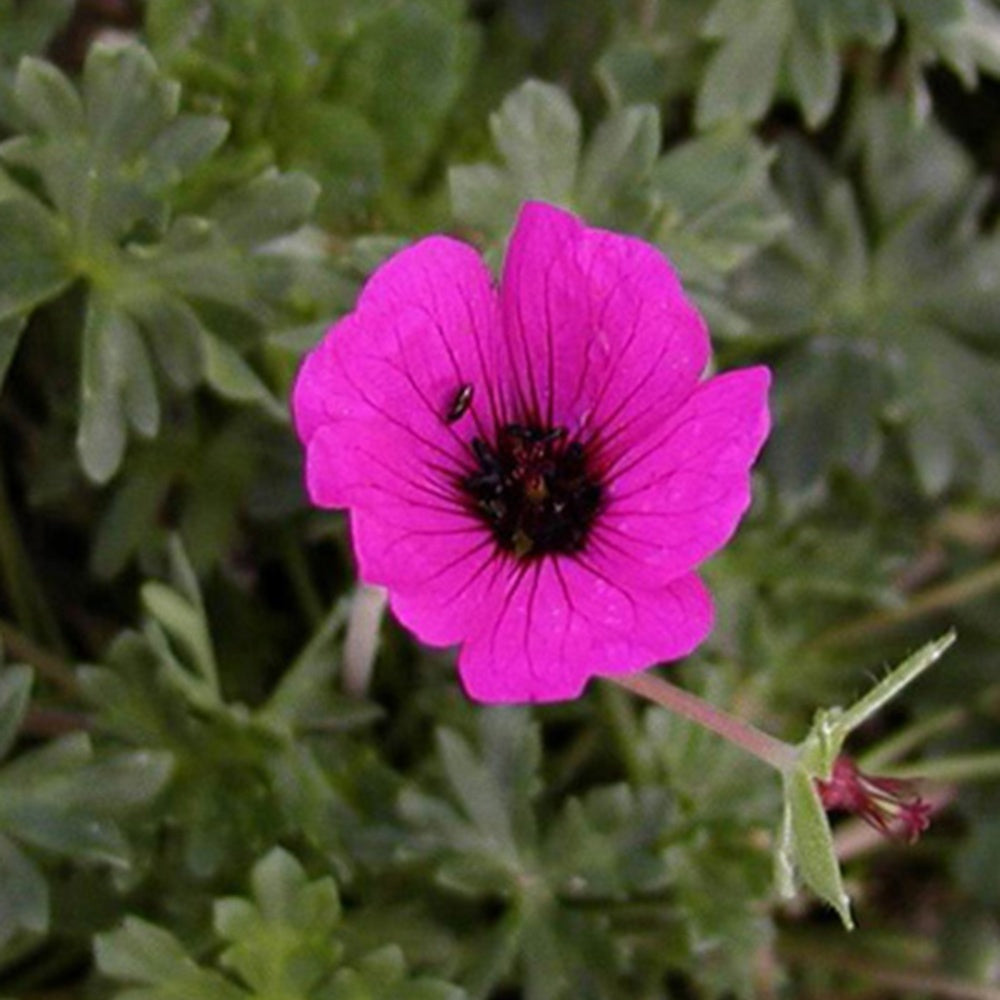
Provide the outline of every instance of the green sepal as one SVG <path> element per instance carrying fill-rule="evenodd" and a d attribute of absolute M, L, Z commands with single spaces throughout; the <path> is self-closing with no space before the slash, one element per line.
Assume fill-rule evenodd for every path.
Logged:
<path fill-rule="evenodd" d="M 794 894 L 796 872 L 808 887 L 835 909 L 847 929 L 853 929 L 849 898 L 844 887 L 829 822 L 812 774 L 800 765 L 784 775 L 784 811 L 776 859 L 776 871 L 779 890 L 785 897 Z"/>

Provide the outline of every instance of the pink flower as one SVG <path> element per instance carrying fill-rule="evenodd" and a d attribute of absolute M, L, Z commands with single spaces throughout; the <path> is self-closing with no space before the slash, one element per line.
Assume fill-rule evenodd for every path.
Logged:
<path fill-rule="evenodd" d="M 728 540 L 749 503 L 749 470 L 768 431 L 768 370 L 760 366 L 701 380 L 710 353 L 706 328 L 662 254 L 638 239 L 589 228 L 556 207 L 525 204 L 509 244 L 499 288 L 473 248 L 443 236 L 428 237 L 385 262 L 366 284 L 355 311 L 337 323 L 302 365 L 293 394 L 294 420 L 305 449 L 309 496 L 319 506 L 348 509 L 361 579 L 387 588 L 393 613 L 421 639 L 432 645 L 460 645 L 458 668 L 468 696 L 486 702 L 546 701 L 576 697 L 591 676 L 628 673 L 689 653 L 707 636 L 713 620 L 710 596 L 693 569 Z"/>

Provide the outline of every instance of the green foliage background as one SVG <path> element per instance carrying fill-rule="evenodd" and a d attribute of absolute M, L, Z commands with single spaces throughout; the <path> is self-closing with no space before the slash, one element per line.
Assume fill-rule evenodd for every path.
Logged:
<path fill-rule="evenodd" d="M 992 0 L 290 0 L 0 0 L 0 640 L 0 996 L 134 1000 L 392 1000 L 948 996 L 1000 997 L 999 685 L 1000 493 L 1000 7 Z M 846 823 L 836 838 L 861 929 L 848 936 L 818 903 L 777 899 L 770 861 L 781 805 L 775 776 L 708 735 L 597 683 L 576 703 L 538 709 L 482 709 L 462 700 L 447 652 L 423 649 L 388 621 L 371 677 L 363 649 L 374 596 L 357 588 L 342 517 L 307 507 L 285 400 L 300 357 L 353 302 L 362 279 L 400 244 L 432 230 L 458 233 L 498 261 L 519 203 L 541 197 L 663 247 L 711 322 L 719 367 L 764 360 L 775 369 L 775 429 L 758 473 L 753 510 L 734 543 L 708 566 L 720 624 L 698 655 L 670 671 L 693 689 L 795 742 L 817 707 L 850 702 L 885 665 L 954 623 L 961 639 L 945 663 L 860 734 L 853 749 L 881 769 L 927 776 L 941 815 L 918 847 L 875 844 Z"/>

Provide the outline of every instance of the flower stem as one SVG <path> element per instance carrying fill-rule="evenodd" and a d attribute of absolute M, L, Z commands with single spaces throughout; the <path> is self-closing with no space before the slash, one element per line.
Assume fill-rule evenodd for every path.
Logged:
<path fill-rule="evenodd" d="M 706 728 L 782 773 L 790 771 L 798 761 L 798 752 L 796 748 L 760 730 L 748 723 L 720 709 L 701 698 L 657 676 L 647 672 L 604 678 L 668 710 Z"/>

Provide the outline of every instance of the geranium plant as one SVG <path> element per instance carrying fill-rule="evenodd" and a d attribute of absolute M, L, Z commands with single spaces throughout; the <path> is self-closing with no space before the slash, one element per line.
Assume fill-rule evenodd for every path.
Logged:
<path fill-rule="evenodd" d="M 994 995 L 1000 932 L 995 593 L 1000 586 L 1000 256 L 995 169 L 1000 21 L 996 0 L 549 0 L 0 0 L 0 997 L 132 1000 L 626 1000 Z"/>

